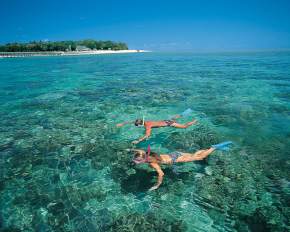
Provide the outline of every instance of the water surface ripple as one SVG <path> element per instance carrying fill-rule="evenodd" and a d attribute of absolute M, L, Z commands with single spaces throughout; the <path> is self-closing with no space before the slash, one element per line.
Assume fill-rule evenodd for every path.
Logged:
<path fill-rule="evenodd" d="M 190 53 L 155 53 L 108 55 L 75 57 L 52 57 L 1 59 L 0 64 L 0 192 L 0 230 L 15 231 L 283 231 L 290 231 L 290 163 L 289 158 L 290 136 L 290 52 L 262 52 L 256 53 L 194 54 Z M 131 141 L 143 134 L 143 129 L 130 126 L 119 129 L 115 127 L 116 123 L 137 118 L 156 119 L 167 119 L 189 107 L 193 109 L 193 116 L 199 120 L 199 124 L 184 130 L 165 128 L 155 130 L 151 139 L 137 146 L 144 148 L 150 143 L 153 150 L 158 152 L 179 151 L 193 151 L 224 140 L 233 140 L 236 146 L 229 152 L 216 152 L 203 162 L 177 165 L 176 170 L 164 166 L 165 176 L 164 182 L 156 192 L 146 192 L 156 182 L 156 174 L 145 166 L 135 167 L 131 161 L 131 155 L 125 149 L 131 147 Z M 184 122 L 192 118 L 188 117 L 180 121 Z"/>

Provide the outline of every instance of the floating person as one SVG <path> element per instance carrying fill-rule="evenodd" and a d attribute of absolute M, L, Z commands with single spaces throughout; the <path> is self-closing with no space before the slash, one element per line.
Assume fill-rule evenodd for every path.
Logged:
<path fill-rule="evenodd" d="M 134 121 L 121 123 L 117 124 L 117 127 L 121 127 L 127 124 L 134 123 L 135 126 L 144 126 L 145 128 L 145 135 L 140 138 L 139 139 L 132 142 L 133 144 L 137 144 L 142 141 L 150 137 L 152 128 L 167 127 L 171 127 L 184 129 L 187 128 L 192 125 L 197 123 L 197 120 L 193 119 L 193 120 L 184 124 L 177 123 L 176 120 L 179 118 L 184 117 L 190 114 L 192 111 L 191 109 L 187 109 L 182 113 L 178 115 L 169 120 L 155 121 L 145 121 L 143 117 L 143 119 L 137 119 Z"/>
<path fill-rule="evenodd" d="M 171 165 L 177 163 L 182 163 L 203 160 L 216 150 L 228 151 L 231 144 L 233 144 L 230 140 L 222 143 L 214 145 L 207 149 L 203 150 L 196 151 L 195 153 L 186 153 L 177 151 L 167 154 L 162 154 L 158 155 L 156 152 L 150 151 L 150 146 L 148 146 L 147 152 L 141 149 L 133 149 L 129 150 L 134 152 L 134 156 L 133 161 L 135 164 L 139 164 L 146 163 L 152 167 L 158 174 L 157 184 L 150 188 L 149 191 L 156 190 L 161 184 L 163 180 L 164 173 L 159 165 Z"/>

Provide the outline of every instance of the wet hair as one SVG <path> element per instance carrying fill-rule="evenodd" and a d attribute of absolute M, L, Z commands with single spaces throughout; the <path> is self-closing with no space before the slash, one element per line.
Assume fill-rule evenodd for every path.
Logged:
<path fill-rule="evenodd" d="M 136 125 L 134 126 L 138 126 L 143 124 L 143 120 L 141 119 L 136 119 L 134 124 Z"/>
<path fill-rule="evenodd" d="M 145 159 L 144 154 L 138 151 L 134 152 L 134 157 L 132 161 L 136 164 L 144 163 L 146 162 Z"/>
<path fill-rule="evenodd" d="M 135 152 L 134 154 L 134 158 L 135 160 L 139 160 L 141 159 L 145 160 L 147 155 L 147 151 L 146 154 L 139 152 Z M 157 153 L 152 151 L 151 151 L 149 155 L 150 157 L 156 159 L 157 161 L 161 161 L 161 160 Z"/>
<path fill-rule="evenodd" d="M 144 158 L 144 157 L 143 153 L 137 151 L 135 152 L 134 153 L 134 158 L 140 158 L 138 157 Z"/>
<path fill-rule="evenodd" d="M 138 152 L 135 152 L 134 157 L 135 158 L 140 158 L 138 157 L 143 158 L 145 159 L 147 155 L 147 151 L 146 154 Z M 156 152 L 152 151 L 151 151 L 149 155 L 150 156 L 156 158 L 158 160 L 160 160 L 160 158 Z"/>

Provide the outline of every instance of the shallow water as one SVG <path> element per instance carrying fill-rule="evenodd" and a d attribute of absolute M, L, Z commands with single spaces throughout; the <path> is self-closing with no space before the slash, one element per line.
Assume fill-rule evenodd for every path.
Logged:
<path fill-rule="evenodd" d="M 195 54 L 187 53 L 155 53 L 89 56 L 77 57 L 52 57 L 1 59 L 0 64 L 0 151 L 1 177 L 0 181 L 1 200 L 0 229 L 27 231 L 286 231 L 290 229 L 290 186 L 289 169 L 290 165 L 288 148 L 290 144 L 290 52 L 265 53 L 252 53 Z M 146 166 L 135 167 L 131 161 L 131 155 L 124 149 L 132 147 L 131 141 L 141 136 L 144 129 L 128 125 L 120 129 L 115 127 L 116 123 L 143 117 L 147 119 L 167 119 L 190 107 L 193 111 L 192 116 L 182 118 L 179 122 L 185 122 L 195 116 L 200 123 L 185 130 L 167 128 L 155 129 L 151 138 L 137 146 L 145 149 L 149 143 L 156 152 L 181 151 L 194 151 L 225 140 L 232 140 L 236 145 L 228 152 L 216 152 L 205 161 L 162 168 L 165 172 L 164 182 L 156 192 L 146 192 L 156 182 L 156 174 Z"/>

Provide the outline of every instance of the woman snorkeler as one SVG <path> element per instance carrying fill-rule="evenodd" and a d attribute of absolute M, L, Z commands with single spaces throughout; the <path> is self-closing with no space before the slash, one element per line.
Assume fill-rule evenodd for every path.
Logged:
<path fill-rule="evenodd" d="M 229 150 L 229 145 L 233 144 L 231 141 L 227 141 L 222 143 L 213 145 L 209 148 L 204 150 L 200 150 L 194 153 L 188 153 L 180 152 L 176 151 L 168 154 L 160 154 L 158 157 L 158 154 L 150 150 L 150 146 L 148 146 L 147 152 L 141 149 L 129 149 L 134 152 L 134 156 L 133 161 L 135 164 L 139 164 L 146 163 L 152 167 L 158 174 L 157 184 L 150 188 L 149 191 L 156 190 L 161 184 L 163 180 L 164 173 L 159 165 L 168 165 L 176 163 L 182 163 L 195 161 L 199 161 L 204 159 L 216 150 L 221 150 L 225 151 Z"/>

